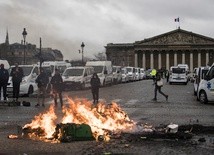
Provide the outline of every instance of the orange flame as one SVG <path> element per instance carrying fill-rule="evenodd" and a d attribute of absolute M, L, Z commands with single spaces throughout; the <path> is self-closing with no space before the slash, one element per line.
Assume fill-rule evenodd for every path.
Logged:
<path fill-rule="evenodd" d="M 112 102 L 112 103 L 107 105 L 103 103 L 99 103 L 99 104 L 95 106 L 89 101 L 85 99 L 80 100 L 80 99 L 73 100 L 69 98 L 68 99 L 69 103 L 69 107 L 64 106 L 62 112 L 63 112 L 63 116 L 61 122 L 62 124 L 70 123 L 83 124 L 81 123 L 87 124 L 90 126 L 94 137 L 95 137 L 97 140 L 100 135 L 103 136 L 105 141 L 107 141 L 110 139 L 109 134 L 109 132 L 120 132 L 124 130 L 132 130 L 134 125 L 135 125 L 135 122 L 131 121 L 127 115 L 116 103 Z M 24 128 L 29 127 L 33 129 L 39 128 L 39 127 L 44 130 L 45 134 L 45 138 L 52 138 L 52 136 L 55 131 L 57 116 L 55 113 L 53 105 L 52 107 L 51 105 L 49 109 L 46 113 L 35 116 L 34 120 L 29 124 L 25 124 Z"/>

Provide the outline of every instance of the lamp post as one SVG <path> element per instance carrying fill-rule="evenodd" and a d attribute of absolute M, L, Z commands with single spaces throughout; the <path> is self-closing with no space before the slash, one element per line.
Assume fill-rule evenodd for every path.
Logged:
<path fill-rule="evenodd" d="M 43 61 L 42 56 L 42 50 L 41 52 L 42 43 L 41 36 L 40 38 L 40 46 L 39 57 L 40 65 L 40 69 L 41 69 Z"/>
<path fill-rule="evenodd" d="M 84 62 L 83 63 L 83 59 L 84 49 L 85 45 L 83 41 L 81 45 L 82 52 L 81 50 L 82 54 L 82 66 Z"/>
<path fill-rule="evenodd" d="M 25 48 L 25 41 L 27 34 L 26 28 L 25 27 L 22 33 L 24 41 L 24 65 L 26 63 L 25 59 L 26 55 Z"/>

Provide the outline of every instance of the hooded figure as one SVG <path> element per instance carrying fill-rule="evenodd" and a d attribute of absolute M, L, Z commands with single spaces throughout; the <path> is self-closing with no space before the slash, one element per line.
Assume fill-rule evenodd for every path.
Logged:
<path fill-rule="evenodd" d="M 90 82 L 91 86 L 92 95 L 93 95 L 94 104 L 97 103 L 98 103 L 99 97 L 99 89 L 101 82 L 100 84 L 100 80 L 97 74 L 95 72 L 92 77 Z"/>
<path fill-rule="evenodd" d="M 1 64 L 0 67 L 0 97 L 1 95 L 1 90 L 3 87 L 3 95 L 5 101 L 6 99 L 7 95 L 6 91 L 7 93 L 7 86 L 9 78 L 9 72 L 5 69 L 4 68 L 4 64 Z"/>

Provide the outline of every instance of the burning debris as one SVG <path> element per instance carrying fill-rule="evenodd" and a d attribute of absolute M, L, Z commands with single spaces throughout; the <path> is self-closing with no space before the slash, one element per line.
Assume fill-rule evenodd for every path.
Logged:
<path fill-rule="evenodd" d="M 109 141 L 111 136 L 111 135 L 120 133 L 124 131 L 131 131 L 135 129 L 136 123 L 129 119 L 128 115 L 119 107 L 119 105 L 113 102 L 107 105 L 103 103 L 100 103 L 95 106 L 88 100 L 84 100 L 76 99 L 77 100 L 68 99 L 70 105 L 67 107 L 64 106 L 62 110 L 62 116 L 60 120 L 57 115 L 54 106 L 50 106 L 49 110 L 34 117 L 31 123 L 25 125 L 22 129 L 22 136 L 28 138 L 54 142 L 69 142 L 75 140 L 98 140 Z"/>

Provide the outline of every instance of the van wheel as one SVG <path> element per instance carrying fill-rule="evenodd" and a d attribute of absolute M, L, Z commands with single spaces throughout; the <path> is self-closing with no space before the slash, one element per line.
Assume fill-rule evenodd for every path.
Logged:
<path fill-rule="evenodd" d="M 202 104 L 206 104 L 208 102 L 206 93 L 204 92 L 206 91 L 201 91 L 199 94 L 199 100 Z"/>
<path fill-rule="evenodd" d="M 27 93 L 28 96 L 32 94 L 33 94 L 34 90 L 33 86 L 31 85 L 28 90 L 28 95 Z"/>

